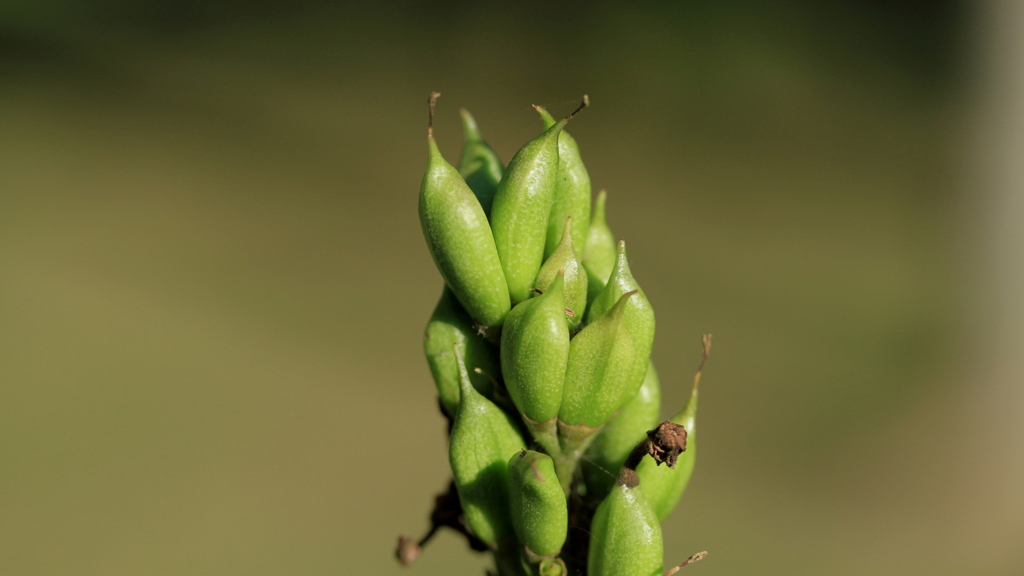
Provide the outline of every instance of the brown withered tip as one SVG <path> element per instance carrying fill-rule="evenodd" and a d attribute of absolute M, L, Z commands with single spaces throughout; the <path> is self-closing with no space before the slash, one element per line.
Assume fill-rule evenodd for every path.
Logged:
<path fill-rule="evenodd" d="M 428 102 L 429 113 L 428 118 L 428 137 L 433 138 L 433 121 L 435 109 L 436 101 L 441 95 L 439 92 L 433 91 L 430 95 Z"/>
<path fill-rule="evenodd" d="M 666 463 L 669 468 L 674 468 L 680 453 L 686 450 L 687 432 L 684 427 L 669 421 L 664 421 L 656 428 L 647 432 L 649 440 L 648 447 L 648 454 L 659 464 Z"/>
<path fill-rule="evenodd" d="M 663 574 L 663 576 L 672 576 L 681 569 L 687 566 L 697 562 L 704 559 L 707 555 L 707 551 L 703 551 L 689 557 L 686 561 L 670 569 Z"/>
<path fill-rule="evenodd" d="M 397 559 L 404 565 L 408 566 L 415 562 L 421 550 L 420 546 L 413 538 L 401 535 L 398 539 L 398 543 L 395 554 Z"/>

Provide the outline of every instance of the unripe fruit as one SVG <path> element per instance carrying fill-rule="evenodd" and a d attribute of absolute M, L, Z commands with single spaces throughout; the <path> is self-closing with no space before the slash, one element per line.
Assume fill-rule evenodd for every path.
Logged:
<path fill-rule="evenodd" d="M 510 308 L 508 289 L 488 222 L 479 202 L 462 177 L 442 156 L 434 139 L 432 125 L 428 129 L 428 166 L 421 185 L 419 200 L 419 212 L 421 225 L 428 248 L 442 276 L 458 300 L 474 320 L 483 326 L 496 327 L 501 325 Z M 431 117 L 435 96 L 430 101 Z"/>
<path fill-rule="evenodd" d="M 588 576 L 650 576 L 661 573 L 663 548 L 661 528 L 657 516 L 644 496 L 641 486 L 631 488 L 617 483 L 609 495 L 598 507 L 592 522 L 587 572 Z"/>
<path fill-rule="evenodd" d="M 471 385 L 461 355 L 456 351 L 460 380 L 461 400 L 452 430 L 449 446 L 449 459 L 458 493 L 467 522 L 474 534 L 486 543 L 495 544 L 512 531 L 508 503 L 508 457 L 524 448 L 526 444 L 510 417 L 493 403 L 482 396 Z"/>
<path fill-rule="evenodd" d="M 573 245 L 571 230 L 571 218 L 567 218 L 565 222 L 561 241 L 556 249 L 550 256 L 539 271 L 535 285 L 536 291 L 542 293 L 548 290 L 558 274 L 564 273 L 564 285 L 566 316 L 570 332 L 575 332 L 582 324 L 587 302 L 587 277 L 584 269 L 580 266 Z"/>
<path fill-rule="evenodd" d="M 549 218 L 545 251 L 545 258 L 550 257 L 562 239 L 563 226 L 567 217 L 573 218 L 572 231 L 572 240 L 578 251 L 577 257 L 582 258 L 584 244 L 586 240 L 590 221 L 591 185 L 589 175 L 583 163 L 576 140 L 564 129 L 558 139 L 559 160 L 554 198 Z M 535 107 L 542 118 L 546 130 L 557 122 L 544 107 Z"/>
<path fill-rule="evenodd" d="M 606 206 L 607 192 L 603 190 L 597 195 L 583 251 L 583 258 L 582 263 L 588 275 L 588 302 L 594 299 L 606 285 L 614 268 L 616 259 L 616 239 L 606 222 Z"/>
<path fill-rule="evenodd" d="M 588 488 L 588 495 L 592 492 L 599 498 L 605 497 L 614 485 L 619 470 L 634 447 L 644 439 L 647 431 L 655 427 L 659 422 L 660 398 L 660 386 L 657 374 L 653 364 L 649 364 L 644 381 L 639 391 L 619 413 L 598 432 L 586 452 L 586 457 L 580 460 Z M 647 484 L 644 484 L 645 494 L 650 495 Z"/>
<path fill-rule="evenodd" d="M 464 135 L 464 142 L 459 164 L 459 172 L 478 199 L 485 214 L 489 216 L 494 194 L 503 174 L 503 165 L 495 152 L 483 139 L 475 120 L 468 110 L 463 108 L 459 110 L 462 118 Z"/>
<path fill-rule="evenodd" d="M 621 296 L 617 304 L 605 314 L 587 326 L 572 339 L 559 418 L 562 423 L 571 426 L 583 425 L 595 429 L 603 425 L 631 399 L 640 385 L 632 386 L 631 379 L 636 356 L 635 348 L 624 321 L 624 314 L 629 298 L 637 296 L 634 291 Z"/>
<path fill-rule="evenodd" d="M 518 304 L 510 313 L 502 334 L 500 355 L 502 371 L 509 394 L 522 415 L 536 423 L 546 422 L 555 418 L 558 414 L 562 399 L 563 388 L 570 347 L 568 326 L 565 320 L 565 306 L 563 292 L 563 275 L 559 274 L 550 289 L 542 295 Z"/>
<path fill-rule="evenodd" d="M 510 507 L 513 526 L 519 541 L 537 556 L 550 557 L 557 555 L 565 543 L 568 527 L 568 511 L 566 499 L 555 471 L 551 456 L 534 451 L 524 450 L 511 458 L 508 463 L 510 482 Z"/>
<path fill-rule="evenodd" d="M 459 403 L 459 371 L 453 346 L 458 348 L 466 364 L 470 379 L 475 389 L 486 397 L 492 397 L 492 377 L 500 374 L 497 352 L 478 332 L 472 320 L 446 286 L 424 332 L 424 351 L 437 388 L 441 405 L 448 416 L 454 419 Z M 485 374 L 474 372 L 475 367 L 481 369 Z"/>
<path fill-rule="evenodd" d="M 512 300 L 517 303 L 527 300 L 543 261 L 548 222 L 555 192 L 558 163 L 558 140 L 560 132 L 575 113 L 559 121 L 520 149 L 509 163 L 495 193 L 491 214 L 494 241 Z"/>
<path fill-rule="evenodd" d="M 617 303 L 624 293 L 637 292 L 636 296 L 629 299 L 624 312 L 624 323 L 632 338 L 636 351 L 636 358 L 630 381 L 634 391 L 638 389 L 646 372 L 652 349 L 655 331 L 655 320 L 653 308 L 631 273 L 626 254 L 625 241 L 619 240 L 616 262 L 607 286 L 591 303 L 587 315 L 587 323 L 593 322 Z"/>
<path fill-rule="evenodd" d="M 664 466 L 658 466 L 652 459 L 644 459 L 637 468 L 637 476 L 639 477 L 649 501 L 661 521 L 665 520 L 676 507 L 692 476 L 695 467 L 696 449 L 696 416 L 698 400 L 698 385 L 695 383 L 688 401 L 683 409 L 670 420 L 684 427 L 687 432 L 687 449 L 679 455 L 674 470 Z"/>

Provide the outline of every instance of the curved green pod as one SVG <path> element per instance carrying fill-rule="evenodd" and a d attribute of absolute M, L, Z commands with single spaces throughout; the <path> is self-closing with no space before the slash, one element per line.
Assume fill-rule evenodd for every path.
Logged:
<path fill-rule="evenodd" d="M 630 381 L 636 356 L 635 347 L 625 324 L 625 312 L 629 300 L 637 294 L 630 292 L 622 296 L 613 308 L 579 332 L 571 341 L 559 420 L 567 426 L 584 426 L 595 429 L 603 425 L 635 395 L 638 386 L 632 386 Z"/>
<path fill-rule="evenodd" d="M 428 164 L 421 186 L 419 200 L 419 215 L 424 236 L 430 252 L 443 278 L 461 304 L 475 321 L 485 327 L 496 327 L 501 325 L 510 308 L 508 289 L 488 221 L 478 200 L 456 169 L 444 159 L 436 145 L 431 124 L 428 128 Z M 431 104 L 431 119 L 433 107 L 433 98 Z"/>
<path fill-rule="evenodd" d="M 661 395 L 658 376 L 652 362 L 650 363 L 643 383 L 639 391 L 619 413 L 598 432 L 586 452 L 586 457 L 580 461 L 588 489 L 588 494 L 593 493 L 599 498 L 604 498 L 615 484 L 617 474 L 629 454 L 646 436 L 646 432 L 656 427 L 659 422 L 660 400 Z"/>
<path fill-rule="evenodd" d="M 568 510 L 566 498 L 554 469 L 554 463 L 550 456 L 539 452 L 524 450 L 508 461 L 510 484 L 510 506 L 513 528 L 520 542 L 534 554 L 543 557 L 553 557 L 559 553 L 566 540 L 568 527 Z"/>
<path fill-rule="evenodd" d="M 492 376 L 501 375 L 497 351 L 480 335 L 471 319 L 446 285 L 424 332 L 424 351 L 437 388 L 442 408 L 449 417 L 454 418 L 457 412 L 460 394 L 459 371 L 453 347 L 458 347 L 463 358 L 473 387 L 485 397 L 492 397 Z M 474 368 L 480 368 L 485 374 L 474 372 Z"/>
<path fill-rule="evenodd" d="M 560 133 L 574 114 L 560 120 L 521 148 L 509 163 L 495 193 L 490 217 L 494 240 L 510 295 L 514 302 L 521 302 L 528 299 L 538 272 L 543 262 L 548 223 L 555 192 L 558 166 L 558 141 Z"/>
<path fill-rule="evenodd" d="M 637 474 L 643 486 L 648 499 L 660 520 L 664 521 L 676 507 L 692 476 L 695 467 L 697 431 L 696 426 L 699 380 L 697 380 L 685 407 L 670 420 L 684 427 L 687 431 L 686 442 L 686 450 L 680 454 L 674 468 L 660 466 L 651 458 L 644 458 L 637 467 Z"/>
<path fill-rule="evenodd" d="M 599 505 L 592 522 L 587 571 L 587 576 L 650 576 L 661 573 L 663 560 L 663 545 L 661 527 L 657 516 L 639 486 L 631 488 L 617 483 L 606 499 Z"/>
<path fill-rule="evenodd" d="M 588 275 L 588 302 L 592 301 L 606 285 L 614 268 L 617 256 L 616 251 L 616 239 L 606 222 L 606 206 L 607 194 L 605 190 L 601 190 L 596 197 L 594 209 L 587 233 L 582 263 Z"/>
<path fill-rule="evenodd" d="M 563 227 L 563 231 L 561 241 L 556 249 L 545 262 L 538 273 L 535 285 L 536 291 L 542 293 L 548 290 L 559 273 L 564 273 L 564 287 L 566 316 L 570 332 L 574 332 L 581 326 L 585 313 L 587 301 L 587 276 L 585 271 L 580 265 L 573 246 L 571 221 L 571 217 L 567 217 Z"/>
<path fill-rule="evenodd" d="M 557 447 L 556 418 L 560 407 L 570 346 L 563 291 L 563 275 L 559 273 L 548 291 L 542 295 L 518 304 L 509 314 L 502 332 L 500 356 L 502 372 L 508 392 L 534 438 L 549 451 Z"/>
<path fill-rule="evenodd" d="M 495 544 L 512 531 L 508 500 L 508 457 L 524 448 L 526 444 L 509 415 L 478 393 L 471 384 L 462 358 L 456 349 L 460 378 L 460 404 L 452 429 L 449 445 L 449 460 L 457 490 L 468 525 L 476 536 L 486 543 Z"/>
<path fill-rule="evenodd" d="M 462 120 L 464 136 L 464 141 L 458 169 L 467 184 L 476 196 L 480 203 L 485 215 L 489 215 L 493 201 L 493 197 L 503 173 L 503 165 L 495 151 L 485 142 L 475 120 L 468 110 L 461 108 L 460 113 Z"/>
<path fill-rule="evenodd" d="M 576 140 L 564 129 L 558 139 L 559 160 L 555 193 L 548 223 L 545 251 L 545 258 L 549 258 L 561 241 L 563 224 L 568 216 L 573 218 L 572 233 L 574 245 L 579 247 L 578 257 L 582 258 L 584 244 L 587 237 L 590 219 L 591 185 L 589 175 L 582 160 Z M 546 109 L 539 106 L 535 106 L 544 123 L 545 129 L 551 128 L 557 122 Z"/>
<path fill-rule="evenodd" d="M 631 273 L 627 258 L 624 240 L 619 240 L 618 245 L 616 263 L 608 283 L 591 303 L 587 315 L 587 323 L 593 322 L 617 304 L 623 294 L 636 291 L 637 295 L 629 300 L 624 313 L 624 323 L 632 338 L 636 349 L 636 360 L 631 379 L 634 390 L 640 387 L 646 372 L 652 349 L 655 331 L 655 318 L 653 308 Z"/>

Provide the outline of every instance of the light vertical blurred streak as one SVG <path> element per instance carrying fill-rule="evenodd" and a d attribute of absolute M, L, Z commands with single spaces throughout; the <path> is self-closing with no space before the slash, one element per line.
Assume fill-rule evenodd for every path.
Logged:
<path fill-rule="evenodd" d="M 971 501 L 970 524 L 977 532 L 972 535 L 989 553 L 1005 560 L 986 559 L 1003 569 L 1024 561 L 1024 444 L 1024 34 L 1024 4 L 1018 0 L 993 0 L 980 6 L 975 48 L 973 107 L 974 130 L 969 139 L 968 172 L 965 205 L 970 225 L 964 228 L 967 249 L 975 258 L 966 268 L 972 273 L 966 283 L 971 318 L 968 322 L 971 357 L 963 388 L 975 397 L 963 399 L 968 433 L 953 456 L 963 450 Z"/>

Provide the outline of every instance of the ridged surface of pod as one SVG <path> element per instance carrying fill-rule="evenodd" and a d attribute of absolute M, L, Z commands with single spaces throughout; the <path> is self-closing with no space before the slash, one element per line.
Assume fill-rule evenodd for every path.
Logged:
<path fill-rule="evenodd" d="M 510 481 L 510 507 L 513 526 L 519 541 L 537 556 L 552 557 L 560 552 L 565 542 L 568 528 L 568 510 L 566 498 L 555 472 L 553 461 L 549 455 L 529 450 L 525 450 L 513 456 L 508 462 Z"/>
<path fill-rule="evenodd" d="M 508 458 L 526 446 L 514 423 L 506 413 L 478 393 L 470 383 L 463 361 L 459 354 L 458 363 L 460 371 L 460 405 L 453 425 L 449 446 L 449 459 L 458 493 L 467 522 L 474 534 L 486 543 L 495 544 L 512 531 L 508 504 Z"/>

